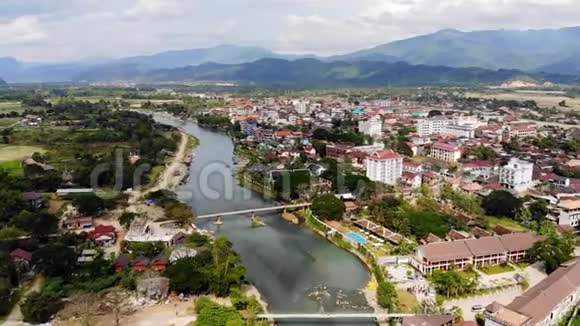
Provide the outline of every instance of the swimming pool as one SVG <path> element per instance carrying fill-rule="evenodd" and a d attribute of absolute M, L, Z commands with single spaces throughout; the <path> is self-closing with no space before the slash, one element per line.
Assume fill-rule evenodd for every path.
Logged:
<path fill-rule="evenodd" d="M 349 238 L 355 242 L 359 244 L 366 244 L 367 240 L 364 237 L 357 233 L 353 232 L 349 232 L 345 235 Z"/>

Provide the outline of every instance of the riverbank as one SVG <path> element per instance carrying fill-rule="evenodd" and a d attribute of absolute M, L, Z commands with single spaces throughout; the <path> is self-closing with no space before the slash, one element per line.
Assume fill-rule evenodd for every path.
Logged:
<path fill-rule="evenodd" d="M 320 236 L 324 238 L 334 245 L 349 252 L 357 257 L 361 261 L 368 271 L 370 279 L 367 285 L 364 289 L 361 289 L 365 296 L 368 305 L 378 314 L 385 314 L 389 311 L 379 305 L 376 290 L 378 286 L 378 282 L 374 273 L 374 264 L 376 264 L 376 259 L 369 250 L 371 257 L 366 256 L 350 244 L 337 237 L 342 234 L 342 233 L 323 221 L 315 217 L 309 210 L 306 210 L 302 213 L 305 220 L 305 226 L 313 231 Z"/>

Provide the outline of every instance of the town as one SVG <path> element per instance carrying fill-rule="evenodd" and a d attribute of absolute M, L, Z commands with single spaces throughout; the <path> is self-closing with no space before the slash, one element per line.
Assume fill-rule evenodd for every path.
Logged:
<path fill-rule="evenodd" d="M 119 97 L 82 98 L 74 88 L 55 91 L 5 90 L 2 104 L 1 187 L 2 312 L 10 322 L 42 323 L 52 319 L 109 324 L 136 324 L 149 318 L 188 324 L 194 300 L 198 323 L 211 311 L 226 319 L 267 323 L 281 318 L 246 275 L 247 252 L 235 253 L 226 228 L 240 220 L 251 219 L 242 232 L 263 232 L 276 228 L 277 219 L 296 233 L 312 229 L 323 241 L 358 258 L 371 276 L 361 293 L 346 299 L 355 313 L 394 314 L 403 325 L 557 325 L 572 318 L 580 298 L 580 265 L 576 260 L 580 211 L 580 114 L 563 108 L 543 108 L 532 100 L 501 100 L 459 92 L 455 89 L 419 89 L 386 95 L 378 90 L 368 90 L 354 96 L 347 91 L 322 92 L 318 95 L 263 96 L 234 94 L 223 91 L 201 92 L 160 87 L 143 91 L 133 87 L 129 92 L 111 88 Z M 199 132 L 190 132 L 192 124 L 231 143 L 233 162 L 224 178 L 263 198 L 263 207 L 247 204 L 225 205 L 228 199 L 220 197 L 210 211 L 183 199 L 190 183 L 202 181 L 204 146 L 212 147 Z M 81 92 L 102 94 L 112 92 L 95 85 Z M 362 300 L 367 303 L 358 309 L 353 302 Z M 194 199 L 203 193 L 189 193 Z"/>

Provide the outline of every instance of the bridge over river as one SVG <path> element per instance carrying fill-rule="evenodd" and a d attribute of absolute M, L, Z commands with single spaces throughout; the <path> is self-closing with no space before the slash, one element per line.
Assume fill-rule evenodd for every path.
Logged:
<path fill-rule="evenodd" d="M 338 320 L 342 319 L 355 320 L 359 319 L 364 320 L 374 319 L 378 321 L 387 321 L 391 319 L 400 319 L 404 317 L 415 316 L 416 314 L 395 313 L 391 314 L 363 313 L 309 313 L 311 314 L 303 313 L 292 314 L 276 313 L 269 313 L 265 314 L 259 314 L 255 317 L 259 319 L 264 319 L 281 321 L 286 320 L 286 321 L 299 320 Z"/>
<path fill-rule="evenodd" d="M 304 203 L 300 204 L 296 204 L 277 206 L 266 207 L 241 210 L 210 214 L 196 216 L 197 219 L 205 219 L 219 217 L 248 214 L 280 210 L 296 208 L 301 208 L 308 207 L 312 205 L 311 203 Z"/>

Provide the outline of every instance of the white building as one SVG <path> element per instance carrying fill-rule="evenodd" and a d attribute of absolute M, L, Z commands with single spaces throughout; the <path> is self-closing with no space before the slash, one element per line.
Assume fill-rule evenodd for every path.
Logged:
<path fill-rule="evenodd" d="M 523 192 L 533 187 L 533 164 L 529 162 L 517 159 L 518 158 L 511 158 L 508 164 L 504 166 L 500 169 L 499 180 L 502 186 L 506 187 L 507 189 L 511 189 L 517 192 Z"/>
<path fill-rule="evenodd" d="M 439 160 L 451 162 L 457 162 L 461 157 L 461 148 L 455 144 L 439 143 L 434 143 L 431 148 L 430 158 L 432 157 Z"/>
<path fill-rule="evenodd" d="M 573 310 L 576 305 L 580 302 L 580 261 L 576 259 L 563 265 L 539 283 L 526 291 L 507 305 L 503 305 L 497 302 L 494 302 L 486 307 L 485 316 L 485 326 L 551 326 L 560 325 L 567 313 Z"/>
<path fill-rule="evenodd" d="M 396 184 L 401 177 L 403 169 L 403 158 L 397 153 L 391 150 L 384 150 L 382 151 L 373 152 L 366 160 L 366 175 L 370 180 L 387 184 L 392 185 Z"/>
<path fill-rule="evenodd" d="M 302 115 L 308 113 L 309 109 L 309 101 L 303 100 L 293 100 L 292 103 L 296 112 Z"/>
<path fill-rule="evenodd" d="M 416 125 L 417 133 L 422 137 L 429 136 L 435 134 L 440 134 L 443 127 L 454 123 L 454 120 L 448 118 L 442 115 L 438 115 L 440 116 L 436 116 L 429 118 L 417 120 Z"/>
<path fill-rule="evenodd" d="M 461 137 L 470 139 L 475 137 L 475 131 L 476 127 L 473 125 L 461 125 L 451 124 L 449 125 L 443 126 L 440 133 L 444 135 L 450 135 L 454 136 L 458 138 L 462 138 Z"/>
<path fill-rule="evenodd" d="M 366 121 L 359 121 L 358 124 L 359 132 L 372 137 L 381 136 L 382 134 L 382 123 L 381 119 L 377 117 L 374 117 Z"/>
<path fill-rule="evenodd" d="M 576 199 L 564 200 L 560 201 L 556 206 L 559 212 L 558 219 L 558 225 L 568 225 L 574 227 L 580 226 L 580 198 L 574 198 Z"/>

